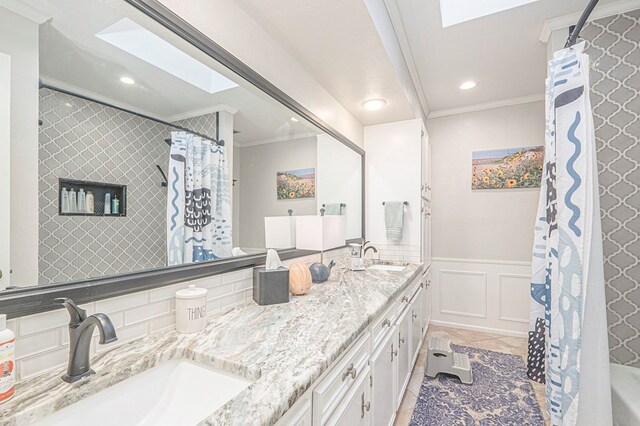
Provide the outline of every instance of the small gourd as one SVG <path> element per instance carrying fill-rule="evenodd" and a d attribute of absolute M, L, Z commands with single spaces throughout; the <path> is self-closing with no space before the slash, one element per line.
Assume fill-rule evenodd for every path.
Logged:
<path fill-rule="evenodd" d="M 310 272 L 308 268 L 304 263 L 300 262 L 294 262 L 289 268 L 289 290 L 291 294 L 296 295 L 303 295 L 308 293 L 311 288 L 312 284 L 312 277 Z"/>

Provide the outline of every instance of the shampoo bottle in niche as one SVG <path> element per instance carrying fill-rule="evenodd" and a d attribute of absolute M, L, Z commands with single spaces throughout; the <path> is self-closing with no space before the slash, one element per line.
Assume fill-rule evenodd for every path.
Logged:
<path fill-rule="evenodd" d="M 203 288 L 198 288 L 194 285 L 190 285 L 187 289 L 180 290 L 176 292 L 176 331 L 179 333 L 194 333 L 203 330 L 206 325 L 206 320 L 207 296 L 208 290 Z"/>
<path fill-rule="evenodd" d="M 69 213 L 70 210 L 69 205 L 69 195 L 67 190 L 64 186 L 61 191 L 61 196 L 60 194 L 61 200 L 61 213 Z"/>
<path fill-rule="evenodd" d="M 71 188 L 68 193 L 69 205 L 69 213 L 76 213 L 77 211 L 77 201 L 75 189 Z"/>
<path fill-rule="evenodd" d="M 110 193 L 106 193 L 105 195 L 104 204 L 104 215 L 108 215 L 111 214 L 111 197 Z"/>
<path fill-rule="evenodd" d="M 14 393 L 15 379 L 15 336 L 13 332 L 6 328 L 6 315 L 2 314 L 0 317 L 0 403 L 4 402 L 12 397 Z"/>
<path fill-rule="evenodd" d="M 86 211 L 86 195 L 84 191 L 84 189 L 80 188 L 78 192 L 77 199 L 77 212 L 80 213 L 85 213 Z"/>
<path fill-rule="evenodd" d="M 86 196 L 86 213 L 93 214 L 94 212 L 94 196 L 92 192 L 93 191 L 87 191 Z"/>
<path fill-rule="evenodd" d="M 116 197 L 118 196 L 114 194 L 114 196 L 111 203 L 111 213 L 114 214 L 119 214 L 120 212 L 120 208 L 119 199 Z"/>

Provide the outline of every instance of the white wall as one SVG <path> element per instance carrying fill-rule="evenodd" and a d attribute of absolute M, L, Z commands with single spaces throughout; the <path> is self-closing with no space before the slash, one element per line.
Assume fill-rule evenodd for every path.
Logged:
<path fill-rule="evenodd" d="M 537 208 L 539 189 L 483 190 L 471 191 L 472 151 L 540 145 L 544 145 L 544 102 L 531 103 L 450 116 L 427 120 L 427 127 L 432 147 L 433 257 L 447 258 L 504 260 L 529 262 L 531 258 L 534 220 Z"/>
<path fill-rule="evenodd" d="M 188 2 L 181 0 L 160 0 L 163 4 L 268 80 L 359 146 L 363 146 L 363 129 L 361 124 L 323 87 L 305 70 L 301 64 L 276 42 L 274 38 L 261 27 L 243 10 L 232 0 L 193 0 Z"/>
<path fill-rule="evenodd" d="M 388 257 L 409 260 L 419 260 L 421 239 L 421 187 L 421 140 L 422 120 L 410 120 L 405 121 L 365 127 L 366 169 L 366 190 L 367 194 L 366 207 L 366 238 L 379 249 L 388 250 Z M 409 205 L 405 209 L 405 224 L 402 241 L 393 242 L 386 239 L 383 201 L 408 201 Z"/>
<path fill-rule="evenodd" d="M 10 158 L 10 107 L 11 59 L 9 55 L 0 52 L 0 158 Z M 10 255 L 10 207 L 5 203 L 0 209 L 0 275 L 0 291 L 9 285 Z M 0 199 L 5 200 L 10 199 L 10 162 L 5 162 L 0 169 Z"/>
<path fill-rule="evenodd" d="M 336 203 L 342 203 L 346 204 L 344 212 L 346 216 L 346 239 L 362 238 L 362 157 L 343 144 L 327 134 L 317 136 L 317 161 L 316 184 L 318 210 L 323 204 Z"/>
<path fill-rule="evenodd" d="M 0 6 L 0 52 L 8 54 L 11 58 L 11 109 L 13 113 L 10 120 L 10 160 L 11 166 L 10 179 L 11 195 L 9 204 L 5 199 L 3 209 L 10 205 L 11 215 L 11 285 L 35 285 L 38 281 L 38 125 L 38 90 L 39 78 L 38 45 L 38 24 Z"/>
<path fill-rule="evenodd" d="M 278 200 L 276 190 L 277 172 L 308 168 L 317 168 L 317 143 L 316 136 L 246 147 L 240 147 L 237 162 L 240 168 L 239 180 L 236 184 L 240 199 L 239 208 L 239 246 L 247 248 L 265 248 L 264 216 L 286 216 L 288 209 L 293 209 L 295 215 L 311 215 L 318 214 L 317 203 L 317 198 L 309 198 L 289 200 Z"/>
<path fill-rule="evenodd" d="M 430 119 L 426 123 L 432 147 L 432 245 L 433 250 L 432 279 L 434 287 L 434 321 L 441 324 L 509 334 L 524 334 L 527 329 L 533 231 L 539 193 L 539 189 L 485 190 L 471 191 L 472 151 L 540 145 L 544 145 L 544 101 Z"/>

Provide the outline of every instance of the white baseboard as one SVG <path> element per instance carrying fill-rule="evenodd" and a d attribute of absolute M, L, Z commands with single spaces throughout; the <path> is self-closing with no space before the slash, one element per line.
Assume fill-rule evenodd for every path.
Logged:
<path fill-rule="evenodd" d="M 526 338 L 529 334 L 526 332 L 522 332 L 512 331 L 481 326 L 477 326 L 446 321 L 438 320 L 431 320 L 430 323 L 431 325 L 454 328 L 462 329 L 481 332 L 496 334 L 512 337 L 521 337 Z"/>

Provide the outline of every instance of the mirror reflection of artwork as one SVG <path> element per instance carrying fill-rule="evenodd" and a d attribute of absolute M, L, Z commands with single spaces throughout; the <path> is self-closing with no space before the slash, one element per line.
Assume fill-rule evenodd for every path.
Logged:
<path fill-rule="evenodd" d="M 533 188 L 540 187 L 543 166 L 544 150 L 542 146 L 529 146 L 531 147 L 512 148 L 472 152 L 472 189 L 500 189 L 523 188 Z"/>
<path fill-rule="evenodd" d="M 300 169 L 280 172 L 277 172 L 277 199 L 280 200 L 290 199 L 311 198 L 315 198 L 315 168 L 308 168 L 304 169 Z"/>

